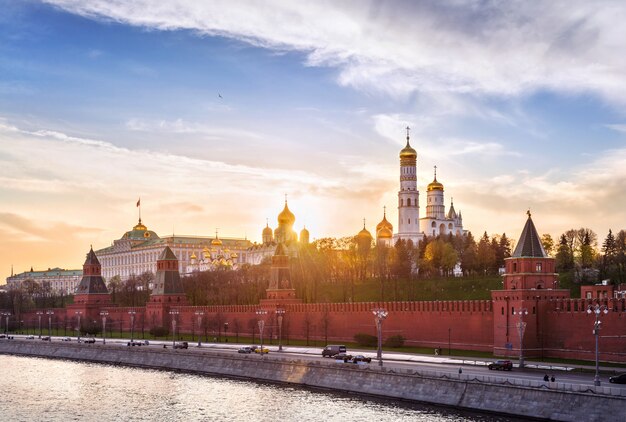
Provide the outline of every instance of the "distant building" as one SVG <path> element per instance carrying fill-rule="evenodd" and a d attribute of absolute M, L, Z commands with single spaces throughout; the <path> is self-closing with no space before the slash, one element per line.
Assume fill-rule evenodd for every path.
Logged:
<path fill-rule="evenodd" d="M 8 290 L 15 290 L 23 288 L 29 279 L 41 286 L 48 284 L 51 292 L 58 294 L 73 294 L 82 277 L 82 270 L 69 270 L 58 268 L 52 268 L 42 271 L 34 271 L 31 267 L 30 271 L 12 275 L 6 279 Z"/>
<path fill-rule="evenodd" d="M 175 236 L 159 237 L 155 232 L 150 230 L 142 223 L 140 218 L 138 224 L 120 238 L 114 241 L 112 246 L 94 251 L 102 267 L 102 275 L 107 281 L 117 275 L 123 280 L 149 272 L 156 273 L 158 259 L 165 247 L 169 247 L 178 258 L 179 271 L 184 274 L 190 267 L 193 271 L 192 257 L 196 256 L 195 265 L 198 266 L 198 256 L 205 260 L 205 251 L 214 251 L 221 256 L 219 263 L 227 259 L 232 264 L 241 262 L 246 252 L 252 243 L 246 239 L 236 238 L 228 238 L 189 236 Z"/>

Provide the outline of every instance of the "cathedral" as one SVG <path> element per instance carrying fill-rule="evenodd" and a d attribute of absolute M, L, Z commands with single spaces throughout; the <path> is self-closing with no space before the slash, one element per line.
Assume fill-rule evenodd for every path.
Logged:
<path fill-rule="evenodd" d="M 400 189 L 398 193 L 398 230 L 393 236 L 393 226 L 386 218 L 386 209 L 382 221 L 376 226 L 376 241 L 378 245 L 392 246 L 400 239 L 411 240 L 415 245 L 426 236 L 434 237 L 447 234 L 460 235 L 467 233 L 463 228 L 461 211 L 456 212 L 452 200 L 447 214 L 444 197 L 444 185 L 437 180 L 436 166 L 435 165 L 433 181 L 427 186 L 426 203 L 426 215 L 420 218 L 419 192 L 417 185 L 417 152 L 410 144 L 409 128 L 407 127 L 406 145 L 400 152 Z"/>

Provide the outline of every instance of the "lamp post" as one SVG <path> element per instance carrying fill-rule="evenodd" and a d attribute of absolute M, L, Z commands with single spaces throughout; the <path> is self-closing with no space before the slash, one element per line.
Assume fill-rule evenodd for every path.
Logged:
<path fill-rule="evenodd" d="M 382 353 L 382 324 L 388 315 L 388 311 L 382 308 L 372 309 L 372 313 L 374 314 L 376 324 L 378 340 L 378 346 L 377 357 L 379 364 L 379 366 L 383 366 Z"/>
<path fill-rule="evenodd" d="M 75 311 L 75 313 L 77 316 L 78 321 L 78 325 L 77 332 L 78 330 L 77 336 L 77 340 L 80 341 L 81 327 L 81 319 L 82 311 Z"/>
<path fill-rule="evenodd" d="M 524 316 L 529 314 L 527 308 L 522 308 L 517 311 L 514 311 L 513 314 L 519 316 L 519 320 L 516 324 L 518 330 L 520 347 L 519 354 L 519 369 L 524 368 L 523 344 L 523 339 L 527 323 L 523 321 Z"/>
<path fill-rule="evenodd" d="M 108 314 L 109 314 L 108 311 L 101 311 L 100 314 L 102 318 L 102 326 L 103 340 L 103 344 L 106 344 L 106 322 Z"/>
<path fill-rule="evenodd" d="M 169 310 L 169 314 L 172 315 L 172 325 L 173 329 L 172 346 L 173 348 L 175 346 L 176 338 L 176 327 L 177 321 L 176 319 L 179 314 L 179 310 L 175 309 Z"/>
<path fill-rule="evenodd" d="M 55 313 L 51 310 L 49 310 L 45 312 L 48 316 L 49 322 L 49 337 L 51 337 L 51 325 L 52 315 Z"/>
<path fill-rule="evenodd" d="M 39 327 L 39 340 L 41 337 L 42 332 L 41 329 L 41 320 L 43 313 L 43 311 L 37 311 L 36 313 L 38 317 Z"/>
<path fill-rule="evenodd" d="M 261 356 L 263 356 L 263 331 L 265 324 L 264 316 L 268 313 L 266 310 L 260 309 L 255 312 L 259 316 L 258 325 L 260 333 L 260 338 Z"/>
<path fill-rule="evenodd" d="M 282 328 L 283 318 L 287 310 L 280 308 L 276 310 L 276 312 L 279 329 L 279 346 L 278 351 L 281 352 L 283 351 L 282 346 Z"/>
<path fill-rule="evenodd" d="M 6 317 L 6 323 L 5 334 L 9 335 L 8 334 L 9 330 L 9 316 L 12 314 L 9 312 L 4 312 L 0 314 L 1 315 Z"/>
<path fill-rule="evenodd" d="M 595 369 L 594 386 L 600 386 L 601 384 L 599 373 L 599 332 L 601 328 L 601 322 L 599 319 L 602 314 L 608 314 L 608 307 L 605 305 L 596 304 L 594 305 L 589 305 L 587 311 L 588 314 L 595 314 L 595 319 L 593 333 L 595 337 Z"/>
<path fill-rule="evenodd" d="M 204 311 L 196 311 L 195 314 L 197 316 L 198 320 L 198 326 L 199 330 L 200 330 L 202 319 L 204 315 Z M 198 347 L 202 346 L 201 345 L 201 335 L 199 332 L 198 339 Z"/>
<path fill-rule="evenodd" d="M 228 342 L 227 332 L 229 327 L 229 324 L 230 323 L 226 322 L 224 324 L 224 330 L 225 342 Z"/>
<path fill-rule="evenodd" d="M 133 343 L 134 339 L 134 324 L 136 312 L 136 310 L 132 309 L 133 310 L 129 310 L 128 313 L 130 315 L 131 323 L 131 344 Z"/>

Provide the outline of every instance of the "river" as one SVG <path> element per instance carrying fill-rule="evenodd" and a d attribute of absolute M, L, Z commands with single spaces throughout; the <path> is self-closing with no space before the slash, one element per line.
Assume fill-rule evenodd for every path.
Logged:
<path fill-rule="evenodd" d="M 0 421 L 66 421 L 70 420 L 93 421 L 272 421 L 288 422 L 293 421 L 392 421 L 477 421 L 494 422 L 519 420 L 504 417 L 465 412 L 438 407 L 375 399 L 295 387 L 146 369 L 38 358 L 0 355 Z"/>

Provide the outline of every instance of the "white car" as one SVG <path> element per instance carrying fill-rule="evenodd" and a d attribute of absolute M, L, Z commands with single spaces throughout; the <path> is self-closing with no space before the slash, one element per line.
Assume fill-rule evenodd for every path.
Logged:
<path fill-rule="evenodd" d="M 65 342 L 70 342 L 71 340 L 71 338 L 69 337 L 65 337 L 61 340 Z"/>

